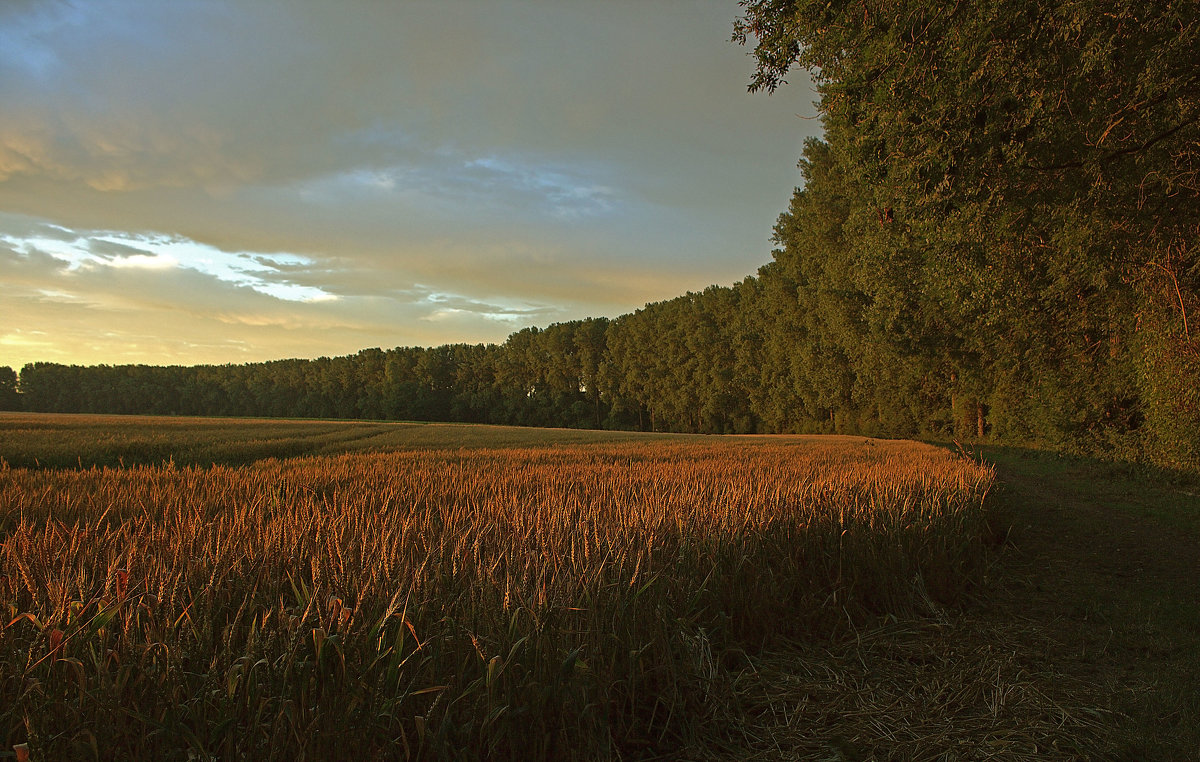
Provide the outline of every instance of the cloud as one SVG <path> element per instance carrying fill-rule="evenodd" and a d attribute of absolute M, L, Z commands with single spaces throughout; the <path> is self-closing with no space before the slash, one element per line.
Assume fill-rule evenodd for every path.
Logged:
<path fill-rule="evenodd" d="M 198 363 L 351 353 L 365 346 L 445 343 L 440 334 L 449 325 L 461 341 L 500 341 L 516 327 L 563 318 L 559 308 L 509 299 L 481 300 L 415 283 L 392 289 L 341 288 L 337 293 L 305 285 L 311 260 L 284 253 L 223 252 L 174 236 L 128 236 L 110 231 L 72 231 L 61 226 L 0 214 L 0 225 L 22 233 L 0 235 L 0 300 L 5 314 L 0 315 L 9 329 L 0 339 L 0 364 L 19 366 L 34 359 L 82 362 Z"/>
<path fill-rule="evenodd" d="M 303 204 L 336 209 L 352 204 L 361 209 L 402 208 L 412 214 L 458 220 L 469 214 L 468 224 L 477 224 L 482 220 L 511 219 L 515 216 L 531 221 L 575 220 L 612 215 L 620 204 L 617 189 L 596 179 L 597 171 L 491 156 L 467 158 L 444 151 L 423 157 L 420 162 L 353 168 L 298 183 L 293 191 Z"/>
<path fill-rule="evenodd" d="M 185 343 L 138 340 L 139 352 L 230 349 L 229 357 L 326 354 L 335 343 L 348 353 L 366 345 L 498 340 L 520 325 L 623 311 L 749 273 L 769 257 L 771 225 L 798 179 L 795 163 L 808 123 L 795 119 L 813 97 L 801 86 L 769 98 L 744 93 L 751 66 L 744 51 L 727 43 L 736 6 L 625 2 L 581 4 L 539 0 L 379 3 L 264 0 L 173 3 L 133 0 L 78 3 L 26 0 L 0 5 L 0 239 L 8 242 L 0 266 L 36 284 L 0 283 L 7 325 L 53 319 L 65 354 L 102 330 L 144 332 L 144 325 L 174 326 L 191 336 Z M 81 303 L 146 310 L 142 327 L 67 309 Z M 439 293 L 460 301 L 439 306 L 427 299 Z M 312 326 L 312 351 L 303 350 L 304 326 Z M 185 326 L 167 316 L 190 314 Z"/>
<path fill-rule="evenodd" d="M 13 254 L 28 257 L 49 257 L 62 264 L 66 273 L 77 275 L 98 273 L 107 269 L 192 270 L 287 301 L 321 301 L 337 298 L 323 289 L 298 283 L 279 267 L 301 267 L 310 260 L 288 255 L 266 256 L 244 252 L 228 252 L 178 236 L 124 233 L 117 231 L 72 231 L 62 226 L 26 221 L 14 226 L 24 231 L 22 235 L 0 234 L 0 239 Z M 0 225 L 11 216 L 0 213 Z"/>

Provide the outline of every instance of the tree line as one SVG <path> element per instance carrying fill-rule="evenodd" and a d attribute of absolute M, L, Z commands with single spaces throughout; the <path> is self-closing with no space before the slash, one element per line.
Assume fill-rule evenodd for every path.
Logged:
<path fill-rule="evenodd" d="M 1139 454 L 1164 463 L 1195 462 L 1200 458 L 1200 61 L 1200 4 L 1178 0 L 1142 4 L 1117 0 L 1001 0 L 973 3 L 920 0 L 743 0 L 733 39 L 751 45 L 757 65 L 751 89 L 773 91 L 796 66 L 811 72 L 818 88 L 825 139 L 807 144 L 802 162 L 808 182 L 781 220 L 776 263 L 816 311 L 803 344 L 845 359 L 829 365 L 828 377 L 860 409 L 878 405 L 878 419 L 903 428 L 925 399 L 952 410 L 956 428 L 1003 440 L 1035 440 L 1056 446 Z"/>
<path fill-rule="evenodd" d="M 592 318 L 519 331 L 502 344 L 365 350 L 353 356 L 224 366 L 180 367 L 27 365 L 19 375 L 20 403 L 32 410 L 386 418 L 705 432 L 837 432 L 906 436 L 956 436 L 1140 457 L 1170 465 L 1200 461 L 1200 55 L 1200 6 L 1190 2 L 1120 3 L 1097 0 L 936 3 L 925 0 L 746 0 L 733 37 L 752 46 L 757 65 L 751 89 L 774 90 L 794 66 L 808 69 L 818 86 L 824 138 L 807 142 L 800 163 L 804 181 L 777 222 L 772 262 L 737 284 L 682 295 L 612 319 Z"/>

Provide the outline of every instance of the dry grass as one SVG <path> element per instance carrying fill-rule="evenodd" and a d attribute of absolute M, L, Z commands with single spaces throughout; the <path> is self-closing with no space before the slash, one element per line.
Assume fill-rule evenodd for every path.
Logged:
<path fill-rule="evenodd" d="M 730 681 L 729 690 L 734 699 L 724 743 L 711 743 L 694 758 L 730 760 L 869 760 L 903 762 L 949 762 L 953 760 L 1060 761 L 1110 758 L 1111 749 L 1106 736 L 1115 716 L 1102 706 L 1078 704 L 1088 686 L 1047 669 L 1046 665 L 1030 658 L 1029 641 L 1042 635 L 1013 622 L 1002 625 L 961 617 L 896 621 L 830 644 L 797 643 L 748 658 L 745 668 Z"/>
<path fill-rule="evenodd" d="M 0 725 L 5 747 L 27 742 L 35 758 L 277 759 L 354 758 L 601 758 L 643 756 L 705 744 L 738 726 L 737 676 L 765 645 L 852 629 L 885 613 L 901 615 L 958 597 L 977 574 L 990 470 L 923 445 L 854 439 L 731 438 L 719 440 L 464 450 L 427 450 L 261 461 L 242 467 L 138 467 L 65 471 L 0 468 L 0 625 Z"/>

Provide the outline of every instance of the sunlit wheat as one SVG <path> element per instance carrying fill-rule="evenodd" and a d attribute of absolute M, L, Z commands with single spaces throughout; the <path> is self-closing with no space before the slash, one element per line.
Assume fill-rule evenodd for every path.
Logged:
<path fill-rule="evenodd" d="M 802 440 L 747 438 L 509 449 L 429 450 L 263 461 L 242 467 L 137 467 L 76 470 L 0 469 L 0 625 L 0 719 L 11 744 L 27 741 L 36 754 L 141 758 L 320 758 L 352 749 L 363 758 L 611 756 L 671 743 L 701 724 L 718 698 L 713 681 L 727 655 L 780 639 L 826 633 L 886 612 L 900 613 L 954 597 L 969 584 L 978 561 L 990 471 L 925 445 L 852 439 Z"/>

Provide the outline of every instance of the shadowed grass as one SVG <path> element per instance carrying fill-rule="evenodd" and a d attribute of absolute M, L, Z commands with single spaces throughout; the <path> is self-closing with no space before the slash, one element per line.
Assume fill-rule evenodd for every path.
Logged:
<path fill-rule="evenodd" d="M 1200 573 L 1200 474 L 1155 471 L 1079 458 L 1067 458 L 1012 448 L 985 448 L 981 454 L 996 465 L 1000 484 L 998 507 L 1011 517 L 1015 549 L 995 603 L 996 610 L 1018 614 L 1039 632 L 1043 664 L 1087 684 L 1088 702 L 1107 711 L 1104 736 L 1111 760 L 1193 759 L 1200 748 L 1200 603 L 1195 592 Z"/>

